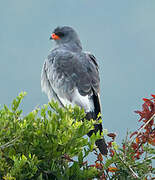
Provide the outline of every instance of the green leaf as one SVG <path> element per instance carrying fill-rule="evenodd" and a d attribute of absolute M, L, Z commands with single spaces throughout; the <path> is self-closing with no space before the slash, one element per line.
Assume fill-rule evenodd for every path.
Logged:
<path fill-rule="evenodd" d="M 78 161 L 80 165 L 83 163 L 83 155 L 82 151 L 81 151 L 78 156 Z"/>
<path fill-rule="evenodd" d="M 42 173 L 37 177 L 37 180 L 43 180 Z"/>

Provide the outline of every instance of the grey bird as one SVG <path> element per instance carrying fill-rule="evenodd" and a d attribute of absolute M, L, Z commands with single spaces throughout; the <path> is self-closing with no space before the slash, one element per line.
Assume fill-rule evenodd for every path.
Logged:
<path fill-rule="evenodd" d="M 88 120 L 93 119 L 97 119 L 97 115 L 101 112 L 100 95 L 100 88 L 99 67 L 96 58 L 90 53 L 82 51 L 82 46 L 79 38 L 77 34 L 73 28 L 68 26 L 64 26 L 62 27 L 57 27 L 53 32 L 49 38 L 52 39 L 56 42 L 56 47 L 50 51 L 50 53 L 44 63 L 42 70 L 41 79 L 41 83 L 42 91 L 46 93 L 49 100 L 53 99 L 59 102 L 60 106 L 65 107 L 67 104 L 72 106 L 77 105 L 84 109 L 86 114 L 86 119 Z M 104 139 L 105 138 L 96 140 L 96 144 L 102 154 L 105 155 L 107 154 L 107 146 Z M 99 132 L 98 131 L 102 132 L 102 123 L 98 123 L 94 125 L 94 130 L 92 130 L 86 134 L 90 137 L 93 133 Z"/>

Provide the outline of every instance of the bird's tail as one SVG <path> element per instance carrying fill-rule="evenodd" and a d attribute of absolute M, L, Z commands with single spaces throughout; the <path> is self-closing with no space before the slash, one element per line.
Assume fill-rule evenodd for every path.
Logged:
<path fill-rule="evenodd" d="M 107 155 L 108 151 L 106 142 L 105 141 L 104 136 L 103 138 L 96 140 L 96 142 L 95 143 L 102 155 Z M 103 127 L 102 129 L 102 124 L 100 123 L 98 124 L 96 124 L 94 125 L 94 129 L 89 131 L 87 135 L 90 137 L 94 132 L 96 134 L 99 130 L 101 134 Z"/>
<path fill-rule="evenodd" d="M 87 120 L 94 119 L 94 120 L 98 120 L 101 118 L 98 118 L 98 115 L 101 111 L 100 99 L 99 95 L 97 95 L 93 90 L 93 99 L 94 105 L 95 109 L 94 107 L 94 112 L 89 112 L 86 114 L 86 118 Z M 101 154 L 106 155 L 107 155 L 108 151 L 106 142 L 105 141 L 104 137 L 101 139 L 96 140 L 96 142 L 95 143 L 101 153 Z M 94 132 L 95 134 L 99 131 L 100 133 L 100 135 L 103 129 L 102 125 L 101 123 L 97 123 L 94 125 L 94 129 L 89 131 L 87 135 L 90 137 Z"/>

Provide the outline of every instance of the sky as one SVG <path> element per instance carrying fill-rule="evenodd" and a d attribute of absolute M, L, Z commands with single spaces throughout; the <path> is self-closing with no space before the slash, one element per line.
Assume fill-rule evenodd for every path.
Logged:
<path fill-rule="evenodd" d="M 115 1 L 103 0 L 48 0 L 44 1 L 40 0 L 28 0 L 24 1 L 18 0 L 6 0 L 0 2 L 0 83 L 0 105 L 6 104 L 10 106 L 11 101 L 22 91 L 26 91 L 27 95 L 24 99 L 22 108 L 25 114 L 33 110 L 38 105 L 47 104 L 48 98 L 41 92 L 40 79 L 41 71 L 43 63 L 54 43 L 49 41 L 49 37 L 54 28 L 65 25 L 72 26 L 78 33 L 85 51 L 89 51 L 93 53 L 97 59 L 100 66 L 101 90 L 101 94 L 103 121 L 104 128 L 108 129 L 108 131 L 117 133 L 117 137 L 116 141 L 120 142 L 125 137 L 127 129 L 133 132 L 138 126 L 137 122 L 139 117 L 133 111 L 140 109 L 143 102 L 142 98 L 150 97 L 150 94 L 155 94 L 154 74 L 155 70 L 155 0 L 137 0 L 123 1 L 119 0 Z"/>

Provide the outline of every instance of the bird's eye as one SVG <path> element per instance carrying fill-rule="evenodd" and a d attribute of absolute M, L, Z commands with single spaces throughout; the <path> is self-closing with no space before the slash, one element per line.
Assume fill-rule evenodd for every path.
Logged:
<path fill-rule="evenodd" d="M 63 34 L 65 33 L 59 32 L 54 33 L 60 37 L 63 37 L 65 35 Z"/>

